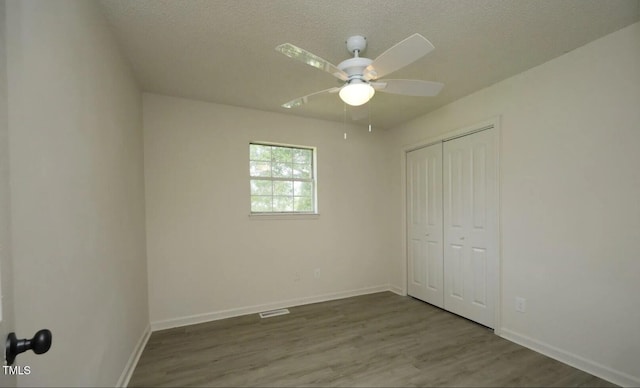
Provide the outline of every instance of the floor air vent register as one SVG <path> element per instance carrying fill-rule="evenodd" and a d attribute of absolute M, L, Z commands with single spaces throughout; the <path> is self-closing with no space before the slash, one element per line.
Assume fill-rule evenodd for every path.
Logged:
<path fill-rule="evenodd" d="M 289 314 L 289 310 L 287 309 L 276 309 L 278 310 L 273 310 L 259 313 L 260 317 L 262 318 L 266 318 L 283 315 Z"/>

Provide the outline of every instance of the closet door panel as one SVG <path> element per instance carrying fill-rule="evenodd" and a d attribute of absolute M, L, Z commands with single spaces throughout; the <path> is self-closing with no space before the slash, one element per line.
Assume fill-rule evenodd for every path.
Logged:
<path fill-rule="evenodd" d="M 496 203 L 494 186 L 496 175 L 493 129 L 490 129 L 445 142 L 443 149 L 444 187 L 444 284 L 445 290 L 444 305 L 445 309 L 493 328 L 495 317 L 495 296 L 492 291 L 497 281 L 497 266 L 495 209 Z"/>
<path fill-rule="evenodd" d="M 443 266 L 442 240 L 443 236 L 442 223 L 442 144 L 436 144 L 431 146 L 412 151 L 407 154 L 407 230 L 408 264 L 408 293 L 412 296 L 443 308 Z"/>

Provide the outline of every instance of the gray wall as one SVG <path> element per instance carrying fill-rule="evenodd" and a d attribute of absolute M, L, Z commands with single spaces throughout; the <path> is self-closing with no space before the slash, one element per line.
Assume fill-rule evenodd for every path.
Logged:
<path fill-rule="evenodd" d="M 30 352 L 20 356 L 19 364 L 31 366 L 32 373 L 18 380 L 18 384 L 24 386 L 112 386 L 117 383 L 135 347 L 148 325 L 148 315 L 144 215 L 144 193 L 141 95 L 128 64 L 123 59 L 109 29 L 93 1 L 10 1 L 7 6 L 9 124 L 16 331 L 24 338 L 45 327 L 53 332 L 53 346 L 47 355 L 37 356 Z"/>

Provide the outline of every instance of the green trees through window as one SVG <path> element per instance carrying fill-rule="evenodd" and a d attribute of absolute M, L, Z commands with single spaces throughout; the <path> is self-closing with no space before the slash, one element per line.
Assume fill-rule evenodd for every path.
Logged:
<path fill-rule="evenodd" d="M 309 148 L 250 143 L 250 169 L 251 213 L 315 213 L 315 185 L 313 149 Z"/>

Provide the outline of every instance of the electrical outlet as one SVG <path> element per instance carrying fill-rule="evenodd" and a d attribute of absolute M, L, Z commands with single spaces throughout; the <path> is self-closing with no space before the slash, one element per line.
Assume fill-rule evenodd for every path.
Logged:
<path fill-rule="evenodd" d="M 299 272 L 295 272 L 294 275 L 293 280 L 296 282 L 300 281 L 301 279 L 300 273 Z"/>
<path fill-rule="evenodd" d="M 515 300 L 515 310 L 518 312 L 525 313 L 526 311 L 526 299 L 521 297 L 516 297 Z"/>
<path fill-rule="evenodd" d="M 320 277 L 320 269 L 318 268 L 314 270 L 314 277 L 317 279 L 321 278 Z"/>

